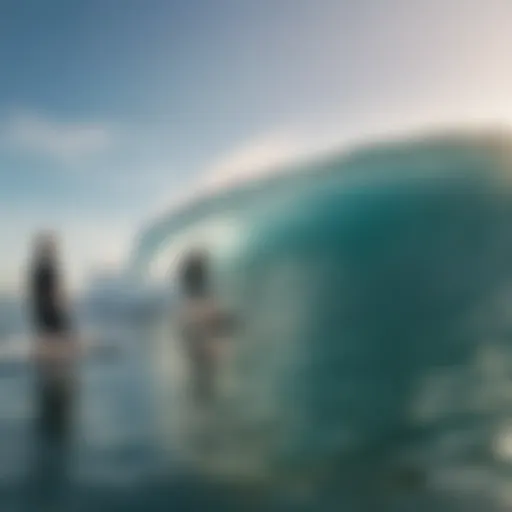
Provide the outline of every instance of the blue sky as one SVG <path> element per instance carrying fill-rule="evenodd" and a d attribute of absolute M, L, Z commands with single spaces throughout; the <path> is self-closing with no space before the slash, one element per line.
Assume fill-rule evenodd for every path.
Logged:
<path fill-rule="evenodd" d="M 0 288 L 19 283 L 20 265 L 26 254 L 31 233 L 39 227 L 56 226 L 63 234 L 73 278 L 77 283 L 90 266 L 120 258 L 138 224 L 160 205 L 171 204 L 178 191 L 228 170 L 235 173 L 240 164 L 281 159 L 329 141 L 337 141 L 424 124 L 512 119 L 512 2 L 505 0 L 1 0 L 0 7 L 0 235 L 4 249 L 0 255 Z"/>

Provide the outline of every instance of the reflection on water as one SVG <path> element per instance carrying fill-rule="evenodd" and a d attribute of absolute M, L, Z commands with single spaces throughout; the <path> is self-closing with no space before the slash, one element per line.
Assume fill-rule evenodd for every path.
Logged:
<path fill-rule="evenodd" d="M 17 510 L 35 511 L 52 510 L 74 511 L 105 510 L 121 511 L 168 510 L 169 506 L 183 507 L 188 510 L 202 510 L 208 503 L 218 501 L 221 510 L 229 509 L 226 496 L 175 467 L 173 473 L 169 472 L 169 459 L 164 461 L 159 447 L 151 389 L 150 368 L 145 365 L 146 355 L 134 331 L 125 333 L 123 351 L 115 358 L 102 359 L 91 356 L 84 360 L 79 370 L 78 417 L 70 439 L 50 438 L 38 429 L 35 398 L 35 374 L 28 364 L 17 364 L 15 369 L 2 373 L 0 383 L 0 456 L 2 461 L 0 479 L 0 502 L 2 511 Z"/>

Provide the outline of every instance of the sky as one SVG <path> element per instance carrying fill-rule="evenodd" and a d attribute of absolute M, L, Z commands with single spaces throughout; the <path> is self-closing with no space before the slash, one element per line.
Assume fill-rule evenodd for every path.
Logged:
<path fill-rule="evenodd" d="M 78 287 L 93 268 L 118 264 L 127 253 L 133 235 L 151 214 L 173 204 L 177 196 L 204 183 L 228 182 L 236 175 L 317 149 L 372 135 L 431 124 L 512 121 L 512 3 L 508 0 L 44 0 L 1 0 L 0 5 L 0 241 L 0 289 L 17 289 L 23 284 L 23 271 L 33 233 L 43 227 L 60 230 L 72 284 Z"/>

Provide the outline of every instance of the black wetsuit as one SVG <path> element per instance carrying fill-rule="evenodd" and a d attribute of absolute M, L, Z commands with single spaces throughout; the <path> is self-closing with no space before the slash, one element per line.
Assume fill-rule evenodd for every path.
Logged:
<path fill-rule="evenodd" d="M 54 265 L 50 262 L 42 261 L 35 267 L 33 276 L 32 291 L 33 309 L 35 328 L 39 334 L 59 334 L 66 330 L 67 326 L 66 315 L 62 308 L 58 302 L 59 275 Z"/>
<path fill-rule="evenodd" d="M 40 430 L 44 435 L 60 439 L 66 437 L 70 423 L 71 405 L 73 390 L 73 369 L 66 367 L 57 368 L 51 363 L 40 361 L 37 366 L 37 374 L 39 398 L 39 418 Z M 52 343 L 70 343 L 70 336 L 63 336 L 69 328 L 66 313 L 59 303 L 58 297 L 59 283 L 59 275 L 54 265 L 50 262 L 41 262 L 34 268 L 32 287 L 32 303 L 34 327 L 38 336 L 38 342 L 44 342 L 47 335 Z M 56 378 L 56 374 L 65 376 L 63 377 Z"/>

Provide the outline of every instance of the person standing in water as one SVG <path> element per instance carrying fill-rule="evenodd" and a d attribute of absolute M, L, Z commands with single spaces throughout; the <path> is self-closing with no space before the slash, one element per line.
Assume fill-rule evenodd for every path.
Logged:
<path fill-rule="evenodd" d="M 75 343 L 71 335 L 68 305 L 65 299 L 62 278 L 59 267 L 58 246 L 56 236 L 50 232 L 37 236 L 31 274 L 31 296 L 33 319 L 36 338 L 35 342 L 35 361 L 39 395 L 37 399 L 41 433 L 63 440 L 67 433 L 70 425 L 73 393 Z"/>
<path fill-rule="evenodd" d="M 220 311 L 213 296 L 211 278 L 207 253 L 200 250 L 193 250 L 187 256 L 182 263 L 179 273 L 179 283 L 183 300 L 183 305 L 181 309 L 181 330 L 186 352 L 190 365 L 193 397 L 197 403 L 204 405 L 211 403 L 215 395 L 215 382 L 223 344 L 221 340 L 226 333 L 227 323 L 227 316 Z"/>

